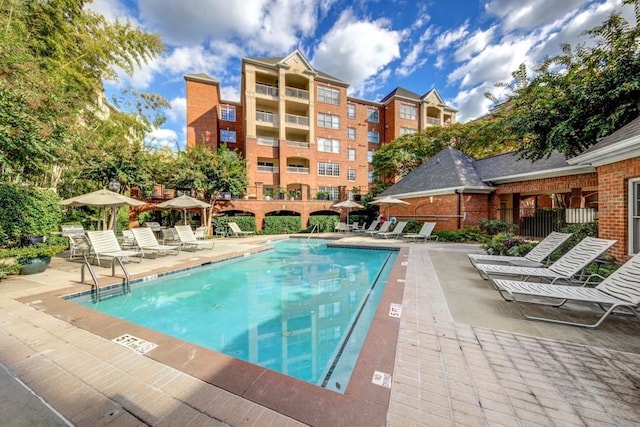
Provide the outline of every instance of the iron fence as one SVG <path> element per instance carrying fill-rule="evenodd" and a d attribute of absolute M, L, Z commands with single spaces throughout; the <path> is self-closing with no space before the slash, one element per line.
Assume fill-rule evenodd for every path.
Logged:
<path fill-rule="evenodd" d="M 596 210 L 592 208 L 555 208 L 551 209 L 529 208 L 522 208 L 515 211 L 512 209 L 498 209 L 496 218 L 515 224 L 517 227 L 517 233 L 522 236 L 534 238 L 543 238 L 554 231 L 559 231 L 567 225 L 572 224 L 588 223 L 597 220 L 598 214 Z"/>

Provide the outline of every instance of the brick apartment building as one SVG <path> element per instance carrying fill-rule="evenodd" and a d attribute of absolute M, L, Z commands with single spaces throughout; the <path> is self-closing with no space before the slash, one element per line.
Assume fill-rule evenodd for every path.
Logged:
<path fill-rule="evenodd" d="M 224 142 L 247 159 L 248 186 L 241 200 L 267 202 L 275 200 L 311 201 L 320 199 L 343 200 L 368 191 L 372 178 L 371 158 L 380 145 L 391 141 L 402 134 L 417 132 L 429 126 L 444 126 L 456 122 L 456 110 L 446 105 L 434 89 L 421 96 L 399 87 L 377 102 L 347 96 L 348 83 L 314 68 L 297 49 L 286 57 L 242 58 L 241 102 L 221 100 L 219 82 L 205 74 L 186 75 L 187 121 L 187 145 L 204 144 L 213 148 Z M 272 204 L 235 204 L 232 208 L 261 216 L 275 209 Z"/>

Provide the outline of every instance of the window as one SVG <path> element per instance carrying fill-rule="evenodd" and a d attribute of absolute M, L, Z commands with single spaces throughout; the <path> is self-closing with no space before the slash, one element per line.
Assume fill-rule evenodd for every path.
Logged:
<path fill-rule="evenodd" d="M 407 104 L 401 104 L 400 109 L 400 118 L 405 119 L 416 120 L 417 116 L 417 110 L 416 106 Z"/>
<path fill-rule="evenodd" d="M 368 163 L 372 163 L 373 159 L 373 158 L 375 151 L 368 151 L 367 155 L 367 159 Z"/>
<path fill-rule="evenodd" d="M 379 132 L 375 131 L 368 131 L 367 136 L 369 144 L 370 143 L 374 143 L 378 144 L 379 142 Z"/>
<path fill-rule="evenodd" d="M 348 169 L 347 172 L 347 180 L 350 181 L 355 181 L 356 179 L 356 170 L 352 169 Z"/>
<path fill-rule="evenodd" d="M 348 151 L 348 160 L 351 161 L 355 161 L 356 159 L 356 150 L 352 148 L 349 148 Z"/>
<path fill-rule="evenodd" d="M 266 172 L 275 173 L 276 171 L 275 163 L 273 161 L 269 160 L 259 160 L 257 161 L 258 171 L 261 172 Z"/>
<path fill-rule="evenodd" d="M 348 127 L 347 130 L 347 135 L 349 140 L 355 140 L 356 138 L 356 129 L 351 127 Z"/>
<path fill-rule="evenodd" d="M 322 113 L 318 113 L 318 126 L 327 128 L 338 129 L 340 128 L 340 117 L 336 115 L 326 114 Z"/>
<path fill-rule="evenodd" d="M 415 129 L 403 127 L 401 127 L 400 131 L 400 135 L 410 134 L 414 134 L 417 133 L 417 130 Z"/>
<path fill-rule="evenodd" d="M 377 108 L 369 107 L 368 110 L 368 116 L 367 121 L 369 122 L 378 123 L 379 121 L 379 112 Z"/>
<path fill-rule="evenodd" d="M 235 143 L 236 141 L 236 133 L 235 131 L 225 130 L 221 130 L 220 133 L 220 140 L 223 142 Z"/>
<path fill-rule="evenodd" d="M 318 166 L 318 175 L 323 176 L 334 176 L 339 177 L 340 175 L 340 166 L 339 164 L 331 163 L 319 163 Z"/>
<path fill-rule="evenodd" d="M 355 119 L 356 115 L 355 106 L 354 104 L 348 104 L 347 107 L 347 117 L 350 119 Z"/>
<path fill-rule="evenodd" d="M 339 196 L 339 188 L 337 187 L 322 187 L 322 186 L 318 188 L 318 191 L 321 192 L 326 193 L 328 196 L 328 200 L 338 200 Z"/>
<path fill-rule="evenodd" d="M 629 193 L 628 197 L 629 203 L 629 254 L 635 254 L 640 252 L 640 178 L 629 180 Z"/>
<path fill-rule="evenodd" d="M 369 171 L 368 174 L 368 183 L 373 183 L 374 181 L 374 175 L 373 171 Z"/>
<path fill-rule="evenodd" d="M 229 121 L 234 122 L 236 121 L 236 110 L 235 106 L 223 105 L 221 107 L 221 120 Z"/>
<path fill-rule="evenodd" d="M 318 138 L 318 151 L 323 152 L 340 153 L 340 141 L 336 139 L 322 138 Z"/>
<path fill-rule="evenodd" d="M 319 305 L 319 309 L 318 318 L 325 318 L 334 316 L 340 314 L 341 310 L 341 302 L 333 302 L 335 303 L 321 304 Z"/>
<path fill-rule="evenodd" d="M 321 102 L 335 105 L 339 105 L 340 98 L 340 94 L 339 90 L 324 86 L 318 86 L 318 93 L 317 97 L 319 102 Z"/>

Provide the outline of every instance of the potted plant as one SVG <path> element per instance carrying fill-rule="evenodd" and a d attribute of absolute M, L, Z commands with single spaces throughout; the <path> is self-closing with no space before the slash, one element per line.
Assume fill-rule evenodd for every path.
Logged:
<path fill-rule="evenodd" d="M 56 244 L 39 243 L 22 247 L 5 250 L 0 252 L 0 258 L 11 258 L 20 265 L 20 274 L 24 275 L 40 273 L 46 269 L 50 263 L 51 257 L 58 254 L 66 249 L 66 245 Z"/>

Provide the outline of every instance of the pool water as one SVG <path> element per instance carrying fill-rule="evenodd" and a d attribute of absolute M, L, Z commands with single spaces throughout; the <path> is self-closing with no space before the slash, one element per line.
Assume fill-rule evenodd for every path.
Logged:
<path fill-rule="evenodd" d="M 274 249 L 133 284 L 129 294 L 96 302 L 85 296 L 72 301 L 99 311 L 198 345 L 340 392 L 344 392 L 396 257 L 396 252 L 388 250 L 328 247 L 324 242 L 302 239 L 287 239 L 274 243 Z"/>

